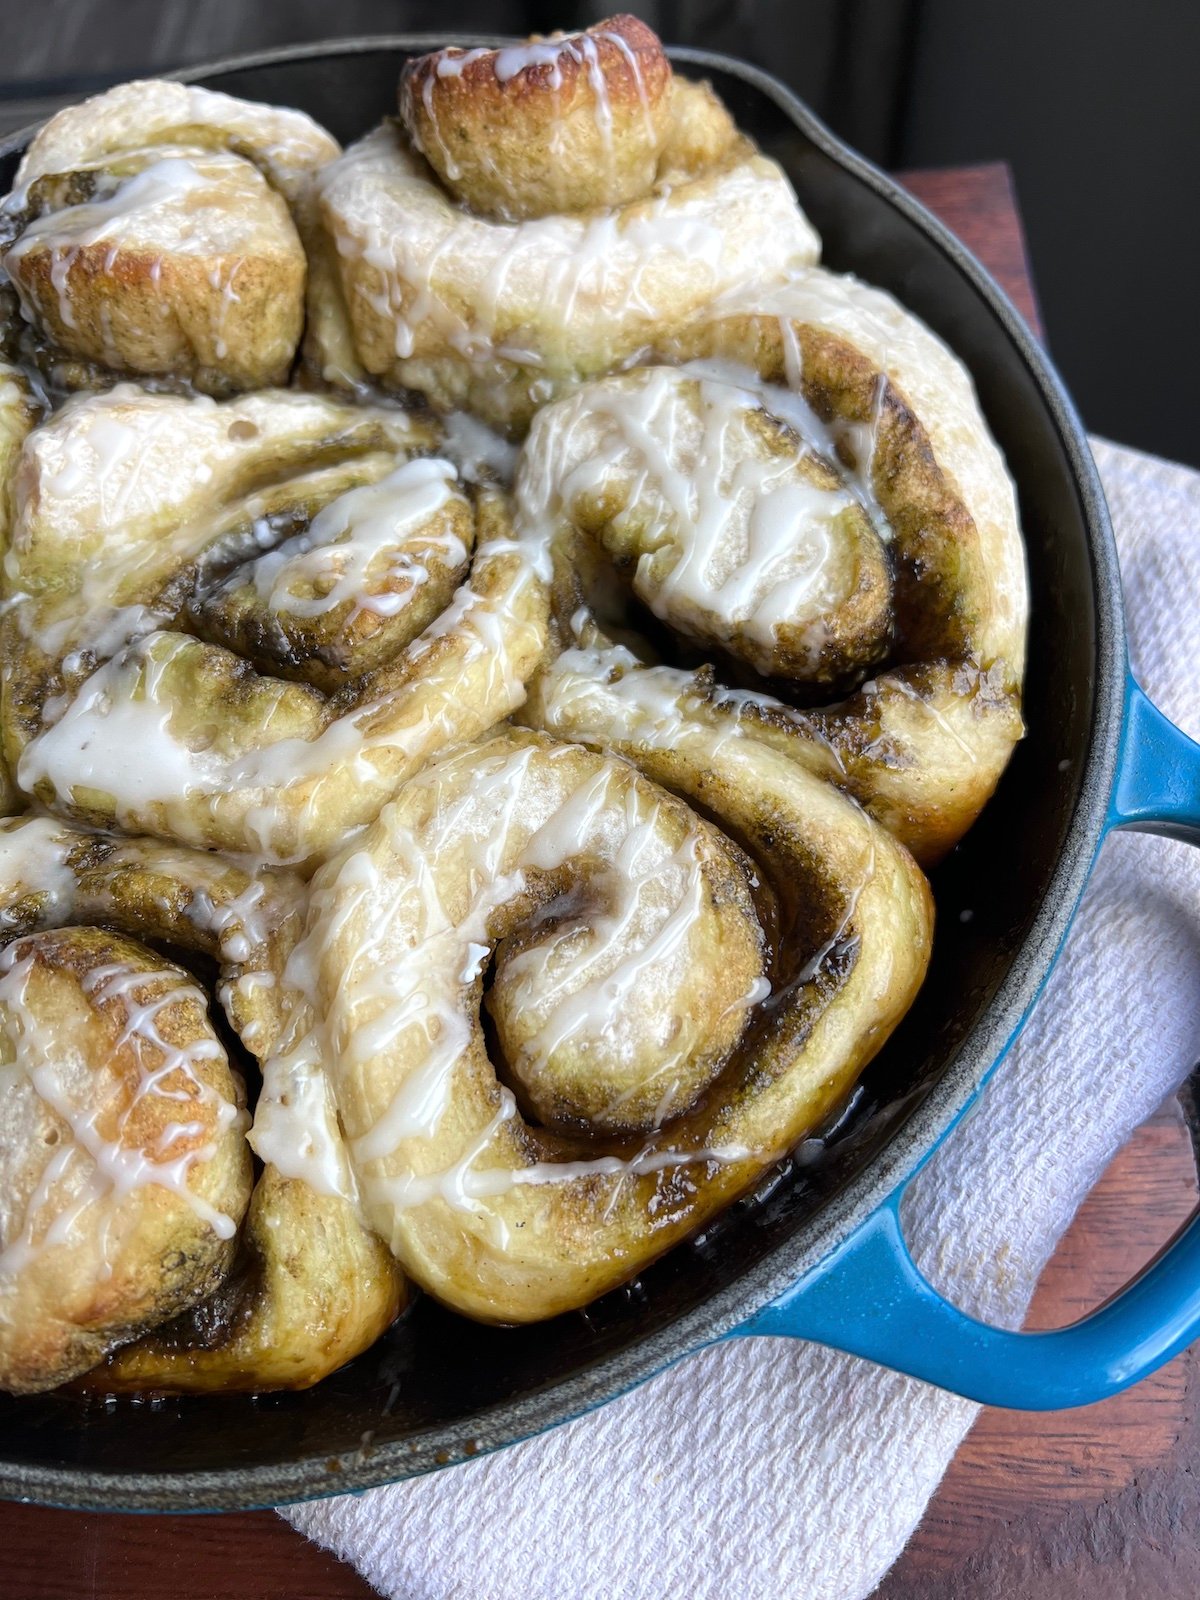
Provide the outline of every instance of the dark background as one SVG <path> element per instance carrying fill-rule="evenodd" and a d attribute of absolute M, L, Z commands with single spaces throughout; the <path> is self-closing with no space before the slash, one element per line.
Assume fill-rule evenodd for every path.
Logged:
<path fill-rule="evenodd" d="M 633 8 L 668 40 L 722 50 L 754 60 L 790 83 L 834 129 L 878 163 L 895 169 L 1005 159 L 1013 169 L 1051 348 L 1092 430 L 1200 466 L 1200 319 L 1195 306 L 1200 250 L 1200 7 L 1189 0 L 987 0 L 635 0 Z M 422 30 L 517 32 L 583 25 L 609 13 L 612 7 L 575 0 L 536 5 L 509 0 L 115 0 L 0 0 L 0 128 L 22 126 L 67 99 L 113 82 L 264 46 L 354 34 Z"/>

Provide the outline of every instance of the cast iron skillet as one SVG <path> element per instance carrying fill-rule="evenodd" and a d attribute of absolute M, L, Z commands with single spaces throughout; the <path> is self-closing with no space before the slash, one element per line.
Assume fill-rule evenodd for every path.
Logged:
<path fill-rule="evenodd" d="M 940 924 L 930 976 L 915 1006 L 834 1124 L 693 1245 L 680 1246 L 631 1285 L 582 1312 L 522 1330 L 486 1329 L 422 1301 L 374 1349 L 308 1393 L 101 1404 L 63 1395 L 0 1401 L 0 1495 L 72 1506 L 157 1510 L 241 1508 L 360 1488 L 433 1469 L 544 1429 L 613 1396 L 701 1345 L 734 1333 L 788 1333 L 836 1344 L 990 1402 L 1038 1407 L 1093 1400 L 1145 1374 L 1200 1329 L 1200 1229 L 1184 1236 L 1137 1285 L 1088 1321 L 1057 1334 L 1015 1335 L 981 1327 L 942 1301 L 917 1275 L 899 1238 L 898 1204 L 903 1185 L 972 1099 L 1012 1038 L 1048 974 L 1103 836 L 1111 826 L 1147 826 L 1200 840 L 1200 751 L 1162 719 L 1127 678 L 1117 560 L 1102 494 L 1078 419 L 1053 370 L 1010 304 L 971 256 L 919 205 L 838 141 L 782 86 L 763 73 L 725 57 L 678 49 L 676 64 L 711 80 L 741 125 L 784 165 L 825 243 L 825 263 L 888 288 L 946 339 L 973 371 L 984 410 L 1019 486 L 1033 592 L 1027 735 L 985 815 L 935 878 Z M 303 108 L 347 142 L 393 108 L 396 77 L 404 55 L 452 41 L 410 35 L 272 52 L 186 73 L 214 89 Z M 9 188 L 24 134 L 0 148 L 0 188 Z"/>

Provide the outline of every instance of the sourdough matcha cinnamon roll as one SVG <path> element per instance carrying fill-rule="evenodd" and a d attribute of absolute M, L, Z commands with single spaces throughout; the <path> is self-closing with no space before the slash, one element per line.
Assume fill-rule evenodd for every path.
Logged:
<path fill-rule="evenodd" d="M 683 325 L 720 297 L 750 283 L 774 283 L 819 254 L 819 242 L 801 213 L 783 172 L 740 134 L 710 87 L 675 76 L 652 31 L 631 17 L 617 17 L 579 34 L 555 35 L 499 50 L 450 48 L 408 62 L 400 84 L 400 122 L 383 124 L 323 172 L 318 185 L 325 227 L 334 244 L 357 355 L 368 374 L 387 385 L 417 389 L 444 410 L 464 405 L 488 421 L 521 432 L 536 407 L 579 380 L 629 363 L 663 331 Z"/>
<path fill-rule="evenodd" d="M 399 114 L 416 150 L 425 157 L 447 190 L 477 214 L 515 223 L 557 213 L 617 206 L 645 195 L 653 185 L 670 131 L 672 70 L 656 34 L 641 21 L 625 13 L 574 35 L 555 34 L 498 50 L 450 48 L 411 60 L 401 72 Z"/>
<path fill-rule="evenodd" d="M 155 842 L 80 831 L 45 817 L 0 822 L 0 1387 L 21 1392 L 53 1387 L 112 1359 L 85 1381 L 103 1392 L 127 1386 L 130 1371 L 141 1389 L 305 1387 L 374 1341 L 403 1303 L 403 1281 L 388 1256 L 323 1174 L 345 1159 L 331 1113 L 310 1095 L 306 1139 L 288 1152 L 300 1174 L 285 1178 L 269 1160 L 255 1185 L 246 1140 L 246 1086 L 229 1052 L 236 1037 L 250 1067 L 286 1042 L 295 1001 L 284 974 L 303 916 L 303 886 L 289 874 L 245 868 L 216 856 Z"/>
<path fill-rule="evenodd" d="M 517 489 L 521 526 L 540 530 L 554 547 L 554 661 L 536 687 L 530 715 L 563 737 L 589 738 L 590 684 L 599 680 L 659 719 L 664 732 L 698 723 L 767 742 L 860 800 L 925 862 L 935 861 L 961 837 L 994 789 L 1020 732 L 1027 590 L 1014 493 L 964 370 L 934 336 L 885 294 L 814 268 L 774 294 L 750 295 L 659 345 L 684 367 L 647 367 L 594 383 L 538 414 L 524 449 Z"/>
<path fill-rule="evenodd" d="M 245 102 L 203 89 L 153 80 L 123 85 L 55 116 L 33 140 L 18 170 L 17 185 L 0 210 L 0 260 L 20 306 L 8 343 L 60 388 L 105 387 L 115 375 L 133 375 L 219 394 L 285 382 L 304 330 L 307 285 L 312 316 L 336 346 L 337 289 L 315 229 L 311 184 L 314 174 L 339 152 L 336 142 L 303 113 Z M 306 244 L 316 257 L 310 280 Z"/>
<path fill-rule="evenodd" d="M 928 961 L 932 908 L 926 883 L 905 850 L 850 800 L 764 744 L 693 728 L 667 748 L 622 707 L 597 706 L 592 729 L 637 763 L 512 729 L 447 754 L 405 785 L 373 826 L 316 877 L 296 967 L 306 973 L 307 1023 L 292 1050 L 325 1063 L 365 1213 L 415 1281 L 451 1307 L 484 1321 L 529 1322 L 584 1304 L 634 1274 L 744 1191 L 837 1103 L 910 1004 Z M 269 1112 L 272 1075 L 286 1076 L 287 1052 L 269 1066 L 258 1118 Z"/>
<path fill-rule="evenodd" d="M 543 647 L 547 604 L 540 546 L 513 537 L 507 493 L 492 482 L 469 483 L 449 457 L 440 425 L 398 410 L 349 406 L 313 395 L 272 392 L 220 404 L 120 389 L 70 404 L 27 440 L 16 472 L 11 546 L 4 566 L 2 712 L 6 757 L 23 794 L 77 820 L 299 862 L 318 857 L 375 815 L 397 785 L 443 745 L 479 733 L 515 708 Z"/>

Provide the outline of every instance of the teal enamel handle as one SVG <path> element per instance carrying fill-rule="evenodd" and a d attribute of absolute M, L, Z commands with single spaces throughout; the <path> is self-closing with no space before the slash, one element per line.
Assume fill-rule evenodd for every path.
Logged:
<path fill-rule="evenodd" d="M 1101 1308 L 1064 1329 L 1024 1333 L 997 1328 L 967 1315 L 941 1296 L 916 1267 L 903 1236 L 899 1209 L 908 1178 L 863 1225 L 795 1286 L 735 1331 L 749 1335 L 788 1335 L 832 1346 L 984 1403 L 1028 1410 L 1050 1410 L 1097 1402 L 1144 1378 L 1200 1335 L 1200 1214 L 1193 1218 L 1141 1274 Z M 1152 831 L 1200 845 L 1200 747 L 1158 712 L 1131 676 L 1128 683 L 1122 747 L 1106 828 Z"/>

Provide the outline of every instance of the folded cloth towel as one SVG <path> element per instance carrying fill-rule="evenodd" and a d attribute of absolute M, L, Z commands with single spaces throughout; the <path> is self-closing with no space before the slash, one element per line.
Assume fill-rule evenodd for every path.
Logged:
<path fill-rule="evenodd" d="M 973 1404 L 826 1349 L 779 1339 L 736 1341 L 701 1353 L 597 1412 L 493 1456 L 387 1488 L 286 1509 L 294 1526 L 340 1555 L 392 1600 L 637 1600 L 663 1596 L 862 1600 L 899 1555 L 974 1417 Z M 906 1204 L 906 1230 L 917 1261 L 935 1284 L 967 1310 L 1007 1326 L 1019 1325 L 1039 1275 L 1080 1202 L 1124 1139 L 1188 1073 L 1200 1047 L 1200 854 L 1168 841 L 1123 834 L 1107 842 L 1065 950 L 1034 1015 L 981 1102 L 919 1177 Z M 1175 722 L 1200 737 L 1200 609 L 1200 474 L 1098 441 L 1094 448 L 1112 510 L 1124 577 L 1133 667 L 1149 693 Z"/>

